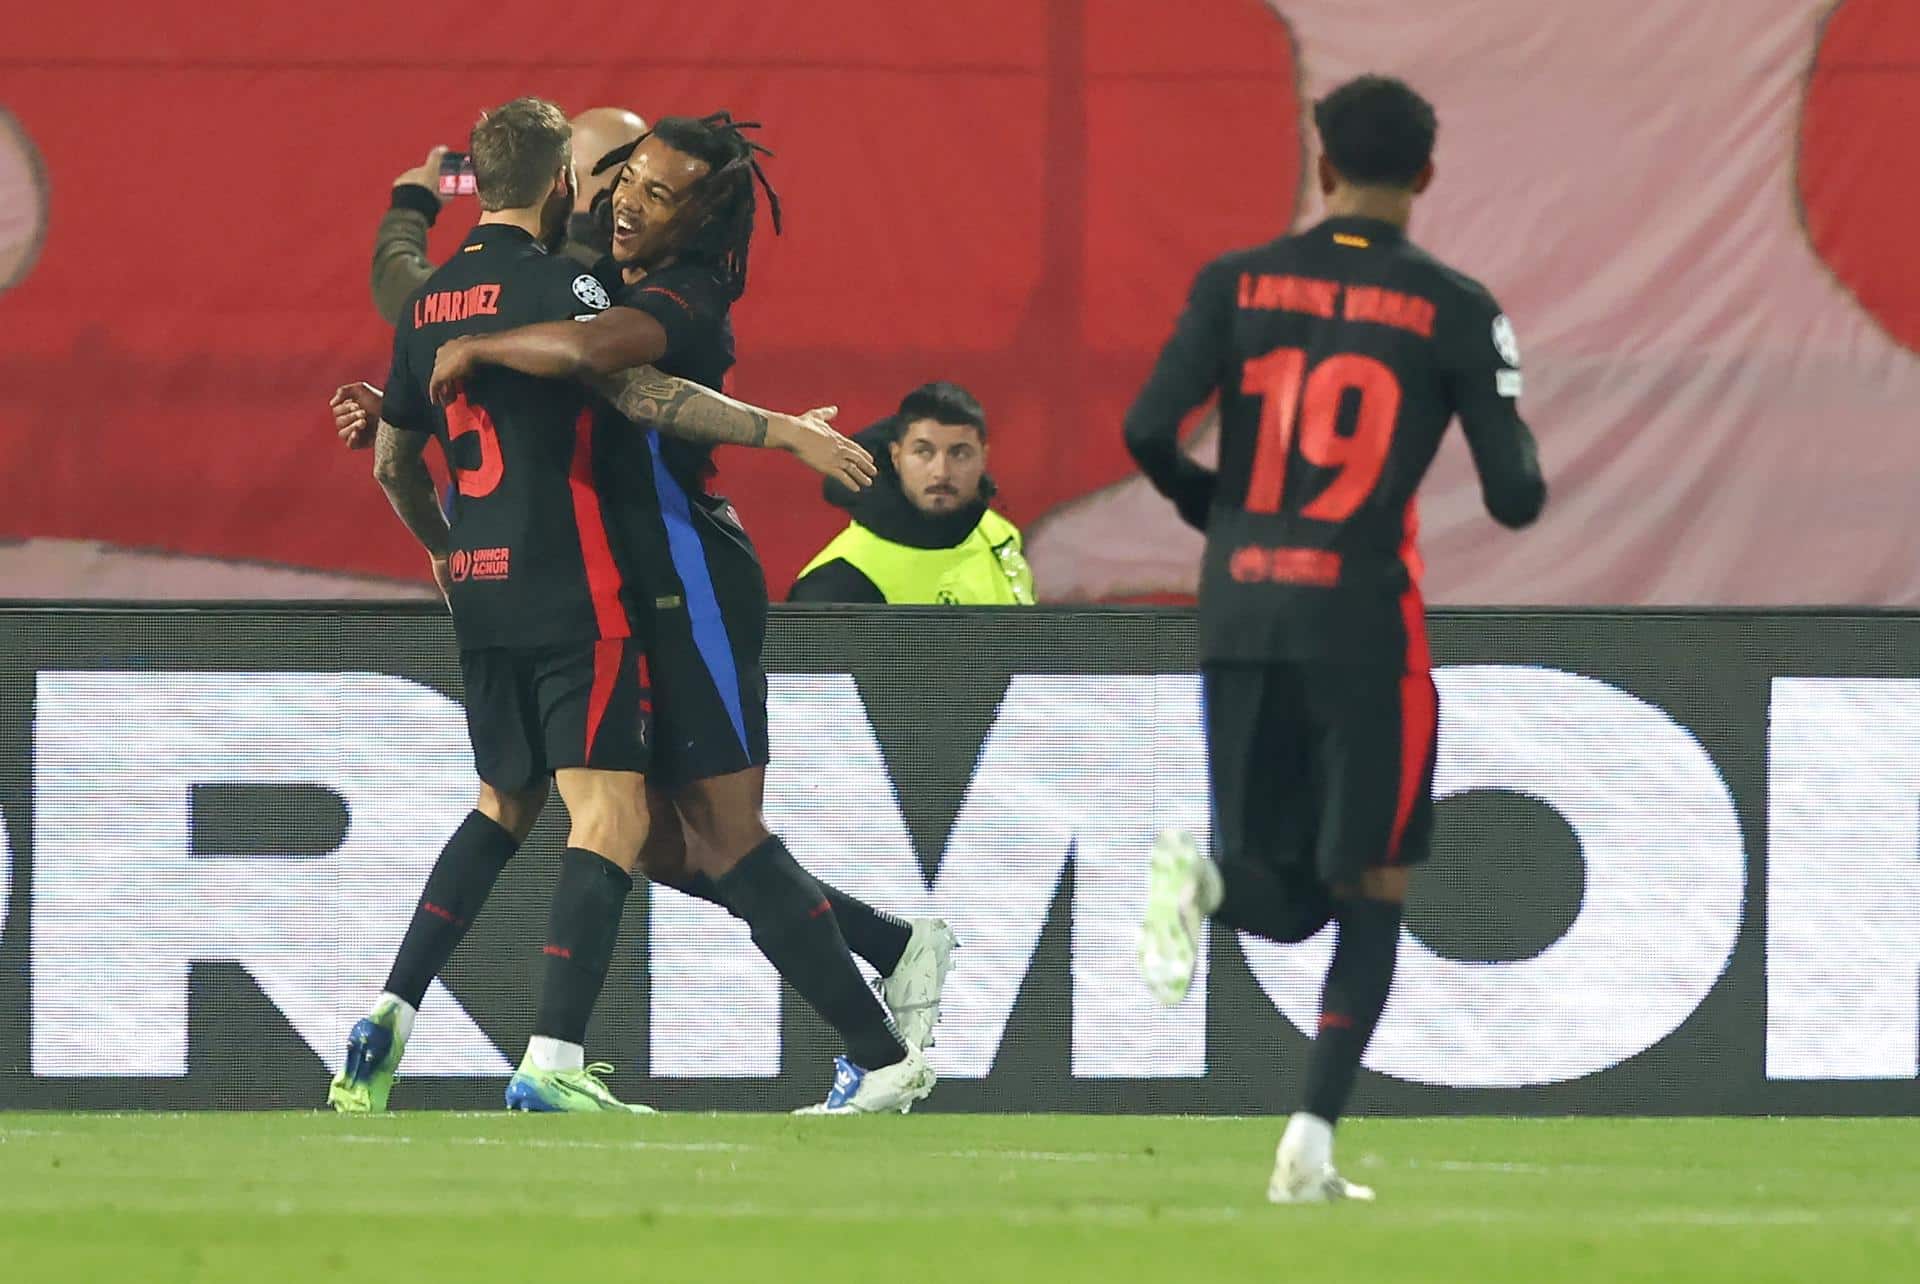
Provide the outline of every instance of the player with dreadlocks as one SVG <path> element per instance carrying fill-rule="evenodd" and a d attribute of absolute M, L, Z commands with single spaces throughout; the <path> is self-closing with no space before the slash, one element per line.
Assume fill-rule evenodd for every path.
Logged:
<path fill-rule="evenodd" d="M 656 606 L 649 660 L 656 735 L 654 773 L 648 780 L 656 818 L 641 864 L 650 877 L 725 907 L 749 924 L 755 942 L 776 968 L 846 1041 L 823 1113 L 903 1112 L 932 1089 L 934 1076 L 919 1049 L 930 1040 L 955 941 L 944 922 L 903 922 L 819 883 L 802 869 L 762 817 L 768 742 L 763 646 L 769 597 L 757 555 L 727 501 L 708 492 L 715 444 L 770 445 L 765 417 L 721 403 L 703 420 L 706 431 L 687 432 L 683 392 L 658 378 L 663 373 L 718 390 L 735 357 L 729 308 L 744 293 L 760 192 L 778 233 L 780 204 L 759 163 L 769 152 L 746 135 L 758 126 L 721 112 L 701 118 L 669 117 L 603 166 L 622 165 L 613 200 L 612 260 L 600 273 L 617 294 L 616 305 L 584 322 L 534 325 L 441 347 L 432 382 L 436 396 L 447 395 L 480 364 L 496 364 L 537 376 L 580 379 L 602 392 L 618 415 L 643 429 L 671 408 L 682 422 L 672 437 L 646 430 L 644 466 L 658 493 L 657 526 L 624 533 L 638 548 Z M 849 953 L 850 946 L 881 974 L 884 1010 L 865 985 Z M 658 822 L 675 812 L 698 840 L 690 859 L 680 825 Z"/>

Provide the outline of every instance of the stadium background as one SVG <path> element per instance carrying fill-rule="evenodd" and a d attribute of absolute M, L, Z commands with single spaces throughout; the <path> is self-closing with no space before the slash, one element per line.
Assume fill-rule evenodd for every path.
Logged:
<path fill-rule="evenodd" d="M 521 9 L 374 3 L 271 7 L 207 0 L 186 20 L 168 7 L 79 0 L 9 17 L 0 102 L 15 120 L 0 162 L 0 282 L 0 387 L 0 541 L 2 596 L 362 596 L 424 591 L 424 571 L 355 458 L 330 449 L 321 402 L 336 383 L 383 372 L 387 338 L 368 301 L 364 267 L 389 180 L 440 140 L 458 145 L 479 106 L 533 91 L 569 107 L 626 103 L 649 117 L 722 105 L 767 124 L 791 231 L 757 246 L 753 291 L 739 311 L 739 392 L 792 408 L 834 399 L 857 426 L 924 378 L 953 377 L 977 389 L 995 424 L 994 463 L 1010 514 L 1028 527 L 1042 592 L 1059 601 L 1180 592 L 1191 584 L 1193 540 L 1130 476 L 1116 426 L 1198 263 L 1314 214 L 1301 192 L 1302 103 L 1345 76 L 1377 66 L 1407 75 L 1439 104 L 1441 180 L 1419 214 L 1419 239 L 1486 279 L 1516 318 L 1555 503 L 1540 530 L 1516 541 L 1484 521 L 1458 444 L 1443 459 L 1424 506 L 1432 590 L 1441 603 L 1920 603 L 1913 406 L 1920 403 L 1920 262 L 1905 251 L 1918 183 L 1903 140 L 1920 98 L 1920 9 L 1902 0 L 1711 0 L 1689 5 L 1513 0 L 981 0 L 907 7 L 884 0 L 632 6 L 585 0 L 538 24 Z M 765 554 L 777 592 L 840 522 L 784 460 L 732 455 L 723 476 Z M 453 206 L 434 233 L 445 254 L 472 209 Z"/>
<path fill-rule="evenodd" d="M 1363 1114 L 1883 1114 L 1908 1112 L 1920 1056 L 1920 894 L 1913 785 L 1920 768 L 1920 622 L 1900 614 L 1446 613 L 1433 633 L 1443 699 L 1438 852 L 1413 904 L 1395 991 L 1355 1103 Z M 429 607 L 0 610 L 0 905 L 11 905 L 0 931 L 0 1107 L 309 1107 L 373 990 L 441 836 L 471 803 L 449 625 Z M 934 1059 L 945 1077 L 932 1110 L 1265 1113 L 1288 1106 L 1314 1014 L 1324 947 L 1251 946 L 1218 929 L 1199 995 L 1167 1014 L 1132 974 L 1142 852 L 1158 825 L 1202 820 L 1191 619 L 1162 611 L 780 611 L 774 622 L 770 815 L 808 866 L 879 905 L 949 916 L 965 940 Z M 664 892 L 636 895 L 590 1041 L 625 1094 L 676 1108 L 764 1109 L 801 1105 L 820 1090 L 832 1039 L 716 911 Z M 471 1024 L 455 1030 L 447 993 L 429 994 L 396 1104 L 488 1108 L 523 1040 L 562 827 L 547 816 L 446 976 Z"/>
<path fill-rule="evenodd" d="M 1348 74 L 1386 67 L 1432 94 L 1447 125 L 1417 237 L 1487 280 L 1516 318 L 1554 503 L 1540 529 L 1515 539 L 1487 522 L 1457 442 L 1443 456 L 1424 504 L 1431 595 L 1440 604 L 1917 605 L 1920 262 L 1905 250 L 1917 183 L 1904 128 L 1920 109 L 1920 9 L 1898 0 L 1708 0 L 1698 5 L 1354 0 L 999 0 L 625 7 L 593 0 L 538 28 L 521 13 L 368 3 L 273 9 L 211 0 L 192 15 L 86 0 L 9 18 L 0 86 L 0 598 L 383 598 L 425 595 L 424 568 L 320 407 L 335 383 L 382 373 L 388 340 L 367 298 L 365 264 L 389 180 L 438 141 L 458 144 L 478 107 L 526 92 L 657 115 L 723 106 L 766 122 L 791 231 L 757 246 L 735 392 L 784 407 L 835 400 L 858 426 L 923 378 L 954 377 L 979 391 L 995 422 L 993 470 L 1055 602 L 1178 597 L 1190 586 L 1195 542 L 1130 474 L 1116 427 L 1199 262 L 1314 216 L 1302 193 L 1303 103 Z M 321 1063 L 253 974 L 204 945 L 190 905 L 117 904 L 158 827 L 189 819 L 177 863 L 325 859 L 356 821 L 286 753 L 268 781 L 220 778 L 146 809 L 43 747 L 57 733 L 111 743 L 128 709 L 56 674 L 293 674 L 313 682 L 387 673 L 452 692 L 446 625 L 428 610 L 8 613 L 0 630 L 0 857 L 0 1106 L 309 1105 Z M 1606 681 L 1662 710 L 1703 748 L 1733 804 L 1742 869 L 1733 937 L 1707 991 L 1651 1049 L 1564 1085 L 1459 1089 L 1369 1075 L 1357 1106 L 1368 1112 L 1890 1112 L 1910 1108 L 1913 1048 L 1847 1080 L 1768 1077 L 1769 980 L 1787 959 L 1833 942 L 1770 940 L 1771 683 L 1785 677 L 1907 678 L 1916 651 L 1911 618 L 1653 613 L 1453 616 L 1435 627 L 1443 664 L 1545 666 Z M 933 874 L 1011 674 L 1182 674 L 1192 661 L 1180 616 L 1045 613 L 932 625 L 853 614 L 777 620 L 777 668 L 855 679 L 917 860 Z M 1073 1073 L 1083 952 L 1072 939 L 1085 853 L 1064 862 L 990 1075 L 949 1077 L 941 1108 L 1263 1110 L 1280 1109 L 1305 1045 L 1233 948 L 1215 946 L 1201 1070 L 1163 1079 Z M 1444 806 L 1443 852 L 1413 930 L 1449 958 L 1516 962 L 1550 944 L 1578 910 L 1584 867 L 1563 819 L 1511 792 L 1488 788 Z M 499 1053 L 515 1054 L 528 990 L 528 959 L 552 862 L 523 861 L 450 983 Z M 104 1004 L 156 983 L 141 951 L 193 955 L 187 1075 L 113 1072 L 163 1029 L 104 1039 L 83 1001 L 42 1050 L 41 989 Z M 730 452 L 722 472 L 780 587 L 841 521 L 788 461 Z M 827 1041 L 789 1002 L 774 1074 L 659 1076 L 644 1091 L 663 1105 L 793 1105 L 816 1093 Z M 1912 982 L 1920 903 L 1912 869 L 1893 863 L 1835 886 L 1886 911 L 1832 1001 Z M 644 926 L 637 912 L 595 1038 L 631 1076 L 656 1046 Z M 274 984 L 319 991 L 385 952 L 391 931 L 287 956 Z M 134 950 L 64 974 L 57 936 L 109 923 Z M 1863 795 L 1920 780 L 1920 754 L 1845 761 Z M 488 1105 L 498 1087 L 484 1078 L 419 1078 L 413 1104 Z M 340 745 L 406 762 L 404 732 L 334 716 Z M 858 887 L 863 850 L 798 827 L 795 844 Z M 98 872 L 50 910 L 48 843 Z M 428 859 L 434 842 L 373 829 L 356 839 Z M 1911 808 L 1857 839 L 1913 841 Z M 1838 1027 L 1907 1033 L 1913 1004 L 1889 1024 L 1854 1013 Z M 434 233 L 444 255 L 471 211 L 454 205 Z M 1645 807 L 1626 781 L 1601 781 L 1623 811 Z M 221 726 L 187 720 L 187 743 L 220 744 Z M 1138 743 L 1194 765 L 1144 723 Z M 327 990 L 336 1024 L 365 996 Z M 1082 729 L 1028 747 L 1069 756 Z M 255 908 L 241 895 L 212 908 L 238 922 Z M 455 751 L 432 760 L 436 779 L 465 770 Z M 1066 856 L 1011 844 L 1012 862 Z M 1142 1009 L 1141 1047 L 1165 1034 Z"/>

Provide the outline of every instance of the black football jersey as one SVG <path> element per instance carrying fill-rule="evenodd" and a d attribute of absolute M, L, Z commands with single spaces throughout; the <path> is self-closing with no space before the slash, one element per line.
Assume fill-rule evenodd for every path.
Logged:
<path fill-rule="evenodd" d="M 1333 659 L 1427 667 L 1415 496 L 1451 420 L 1462 421 L 1490 513 L 1507 525 L 1522 526 L 1536 517 L 1546 497 L 1532 436 L 1519 414 L 1520 358 L 1512 326 L 1486 288 L 1419 250 L 1392 223 L 1334 218 L 1297 235 L 1222 257 L 1200 270 L 1174 334 L 1127 418 L 1127 443 L 1146 474 L 1207 532 L 1200 593 L 1202 655 L 1209 660 Z M 1217 394 L 1221 444 L 1216 474 L 1183 455 L 1176 436 L 1185 414 Z"/>
<path fill-rule="evenodd" d="M 526 231 L 499 223 L 478 226 L 462 246 L 410 299 L 396 327 L 392 365 L 385 391 L 384 418 L 397 428 L 433 434 L 440 441 L 455 486 L 450 533 L 451 607 L 462 647 L 533 646 L 636 635 L 637 593 L 626 555 L 609 533 L 622 506 L 651 503 L 650 489 L 633 484 L 637 444 L 599 429 L 590 392 L 572 382 L 538 379 L 492 365 L 478 368 L 455 401 L 444 407 L 431 404 L 427 385 L 439 346 L 451 338 L 594 314 L 610 305 L 609 293 L 593 275 L 565 256 L 550 255 Z"/>
<path fill-rule="evenodd" d="M 729 315 L 733 297 L 715 271 L 699 264 L 674 264 L 653 272 L 615 292 L 616 305 L 645 311 L 661 325 L 667 338 L 667 349 L 654 365 L 657 370 L 723 392 L 727 376 L 735 361 L 735 343 Z M 710 448 L 662 433 L 657 443 L 663 465 L 674 481 L 691 496 L 703 492 L 714 472 Z"/>

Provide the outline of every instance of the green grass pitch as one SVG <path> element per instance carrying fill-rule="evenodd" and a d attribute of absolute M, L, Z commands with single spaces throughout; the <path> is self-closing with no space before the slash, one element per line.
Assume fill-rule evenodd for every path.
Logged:
<path fill-rule="evenodd" d="M 1381 1192 L 1378 1205 L 1273 1209 L 1263 1195 L 1280 1120 L 1025 1116 L 804 1119 L 756 1115 L 561 1118 L 419 1113 L 355 1119 L 293 1114 L 0 1115 L 0 1279 L 24 1281 L 248 1281 L 716 1281 L 786 1282 L 1213 1281 L 1899 1281 L 1920 1278 L 1920 1120 L 1353 1120 L 1340 1133 L 1342 1167 Z"/>

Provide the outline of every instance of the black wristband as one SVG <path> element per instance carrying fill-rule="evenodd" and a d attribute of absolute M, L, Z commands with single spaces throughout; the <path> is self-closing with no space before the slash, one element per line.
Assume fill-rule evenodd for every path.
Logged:
<path fill-rule="evenodd" d="M 406 183 L 395 186 L 392 190 L 390 209 L 409 210 L 420 214 L 425 217 L 429 226 L 433 225 L 441 208 L 441 203 L 437 195 L 429 188 L 420 184 Z"/>

